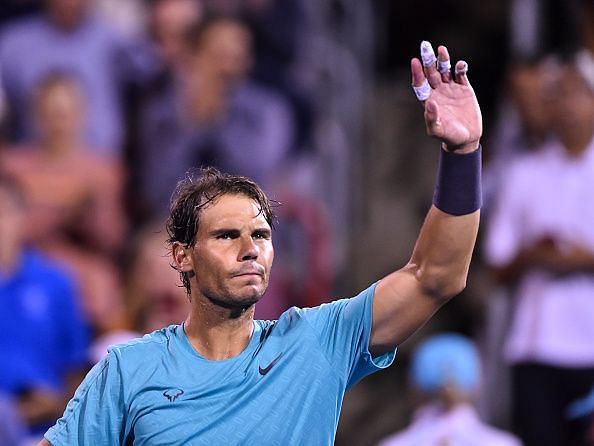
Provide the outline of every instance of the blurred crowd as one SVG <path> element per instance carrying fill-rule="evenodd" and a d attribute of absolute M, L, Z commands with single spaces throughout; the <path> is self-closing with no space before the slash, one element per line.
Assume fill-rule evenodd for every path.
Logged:
<path fill-rule="evenodd" d="M 0 338 L 0 445 L 33 443 L 55 421 L 86 371 L 107 352 L 108 346 L 184 320 L 189 305 L 177 274 L 170 266 L 163 226 L 172 189 L 191 167 L 210 165 L 254 178 L 277 203 L 276 260 L 268 292 L 255 311 L 258 318 L 273 319 L 290 306 L 313 306 L 339 296 L 355 264 L 350 258 L 383 257 L 384 252 L 360 253 L 353 249 L 361 203 L 374 195 L 359 184 L 375 173 L 361 171 L 374 160 L 365 160 L 365 112 L 373 85 L 374 26 L 394 5 L 338 0 L 10 0 L 0 5 Z M 467 332 L 475 341 L 451 334 L 420 346 L 412 363 L 411 386 L 425 393 L 409 429 L 381 444 L 593 445 L 594 405 L 586 397 L 594 385 L 594 8 L 589 1 L 513 0 L 509 6 L 510 48 L 500 95 L 495 98 L 485 148 L 483 231 L 476 259 L 487 285 L 470 289 L 480 295 L 481 327 L 449 326 Z M 378 411 L 373 416 L 387 420 L 363 439 L 345 440 L 340 434 L 363 424 L 347 410 L 341 422 L 337 444 L 372 444 L 405 426 L 388 420 L 408 418 Z M 387 393 L 373 381 L 364 399 L 378 406 Z M 512 431 L 519 439 L 487 426 L 486 421 Z M 488 89 L 484 80 L 470 77 L 479 92 Z M 432 181 L 434 174 L 424 172 L 422 181 Z M 508 388 L 511 401 L 501 401 Z"/>

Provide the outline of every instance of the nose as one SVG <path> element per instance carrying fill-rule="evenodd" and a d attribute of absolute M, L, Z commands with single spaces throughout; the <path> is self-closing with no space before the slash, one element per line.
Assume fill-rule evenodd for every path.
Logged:
<path fill-rule="evenodd" d="M 258 247 L 250 235 L 247 237 L 241 237 L 241 245 L 239 255 L 238 257 L 240 261 L 250 260 L 254 260 L 258 258 L 259 251 Z"/>

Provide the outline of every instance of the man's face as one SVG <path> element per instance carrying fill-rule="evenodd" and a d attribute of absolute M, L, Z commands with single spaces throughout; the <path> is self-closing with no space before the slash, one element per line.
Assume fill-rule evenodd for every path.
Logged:
<path fill-rule="evenodd" d="M 223 195 L 202 210 L 195 245 L 192 249 L 190 259 L 195 276 L 192 280 L 192 298 L 200 298 L 204 297 L 213 303 L 226 308 L 245 308 L 254 304 L 261 298 L 267 287 L 274 254 L 271 236 L 271 228 L 255 201 L 243 195 Z"/>

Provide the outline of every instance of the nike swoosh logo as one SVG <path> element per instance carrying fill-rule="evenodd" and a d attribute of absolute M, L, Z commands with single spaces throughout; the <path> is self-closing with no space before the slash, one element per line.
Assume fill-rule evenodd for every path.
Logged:
<path fill-rule="evenodd" d="M 259 373 L 263 376 L 265 376 L 272 368 L 282 357 L 284 354 L 284 352 L 281 352 L 269 365 L 264 368 L 263 369 L 260 365 L 259 368 Z"/>

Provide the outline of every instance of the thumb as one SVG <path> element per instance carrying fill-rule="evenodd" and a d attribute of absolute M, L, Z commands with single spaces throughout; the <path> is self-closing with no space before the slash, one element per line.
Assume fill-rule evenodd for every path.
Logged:
<path fill-rule="evenodd" d="M 434 100 L 428 100 L 426 104 L 426 110 L 427 112 L 436 114 L 438 110 L 438 107 Z"/>
<path fill-rule="evenodd" d="M 441 123 L 438 116 L 439 109 L 437 104 L 433 100 L 428 100 L 425 105 L 425 119 L 427 130 L 428 135 L 433 136 L 439 136 L 441 128 Z"/>

